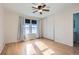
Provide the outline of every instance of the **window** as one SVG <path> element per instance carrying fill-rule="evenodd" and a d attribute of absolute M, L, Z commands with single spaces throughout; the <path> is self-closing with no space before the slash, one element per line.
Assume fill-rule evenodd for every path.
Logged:
<path fill-rule="evenodd" d="M 30 33 L 29 28 L 30 30 L 29 26 L 31 25 L 27 24 L 25 26 L 25 32 L 26 34 Z"/>
<path fill-rule="evenodd" d="M 30 24 L 30 20 L 29 19 L 25 19 L 25 23 L 28 24 Z"/>
<path fill-rule="evenodd" d="M 30 33 L 30 20 L 29 19 L 25 19 L 25 33 L 28 34 Z"/>
<path fill-rule="evenodd" d="M 35 33 L 36 35 L 37 31 L 37 20 L 33 20 L 25 19 L 25 33 L 27 34 L 31 33 Z"/>
<path fill-rule="evenodd" d="M 32 24 L 37 24 L 37 21 L 36 20 L 32 20 Z"/>
<path fill-rule="evenodd" d="M 37 33 L 37 21 L 36 20 L 32 20 L 32 33 Z"/>

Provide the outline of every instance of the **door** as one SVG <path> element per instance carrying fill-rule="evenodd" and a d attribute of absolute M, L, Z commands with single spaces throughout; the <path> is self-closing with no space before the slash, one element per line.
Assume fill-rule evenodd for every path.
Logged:
<path fill-rule="evenodd" d="M 74 18 L 73 16 L 74 22 L 74 38 L 75 42 L 79 43 L 79 13 L 74 14 Z"/>

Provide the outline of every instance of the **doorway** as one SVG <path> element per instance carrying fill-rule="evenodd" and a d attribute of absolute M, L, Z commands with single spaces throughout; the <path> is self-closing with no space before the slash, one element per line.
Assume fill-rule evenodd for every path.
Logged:
<path fill-rule="evenodd" d="M 74 13 L 73 16 L 73 34 L 74 42 L 74 46 L 79 46 L 79 13 Z"/>

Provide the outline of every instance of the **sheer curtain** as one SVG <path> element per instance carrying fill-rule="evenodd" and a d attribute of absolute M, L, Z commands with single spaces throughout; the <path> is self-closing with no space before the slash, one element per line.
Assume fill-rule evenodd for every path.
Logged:
<path fill-rule="evenodd" d="M 25 40 L 24 31 L 25 18 L 21 16 L 19 16 L 18 29 L 18 41 L 24 41 Z"/>
<path fill-rule="evenodd" d="M 41 20 L 37 20 L 37 26 L 38 24 L 37 31 L 37 38 L 41 38 L 42 36 L 41 25 Z"/>

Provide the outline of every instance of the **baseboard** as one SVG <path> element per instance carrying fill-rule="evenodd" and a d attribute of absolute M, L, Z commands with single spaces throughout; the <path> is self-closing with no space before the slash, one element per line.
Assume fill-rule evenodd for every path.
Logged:
<path fill-rule="evenodd" d="M 54 40 L 44 37 L 41 38 L 46 39 L 53 41 L 54 41 Z"/>
<path fill-rule="evenodd" d="M 13 42 L 7 43 L 4 45 L 15 43 L 22 42 L 20 41 L 17 41 Z"/>

